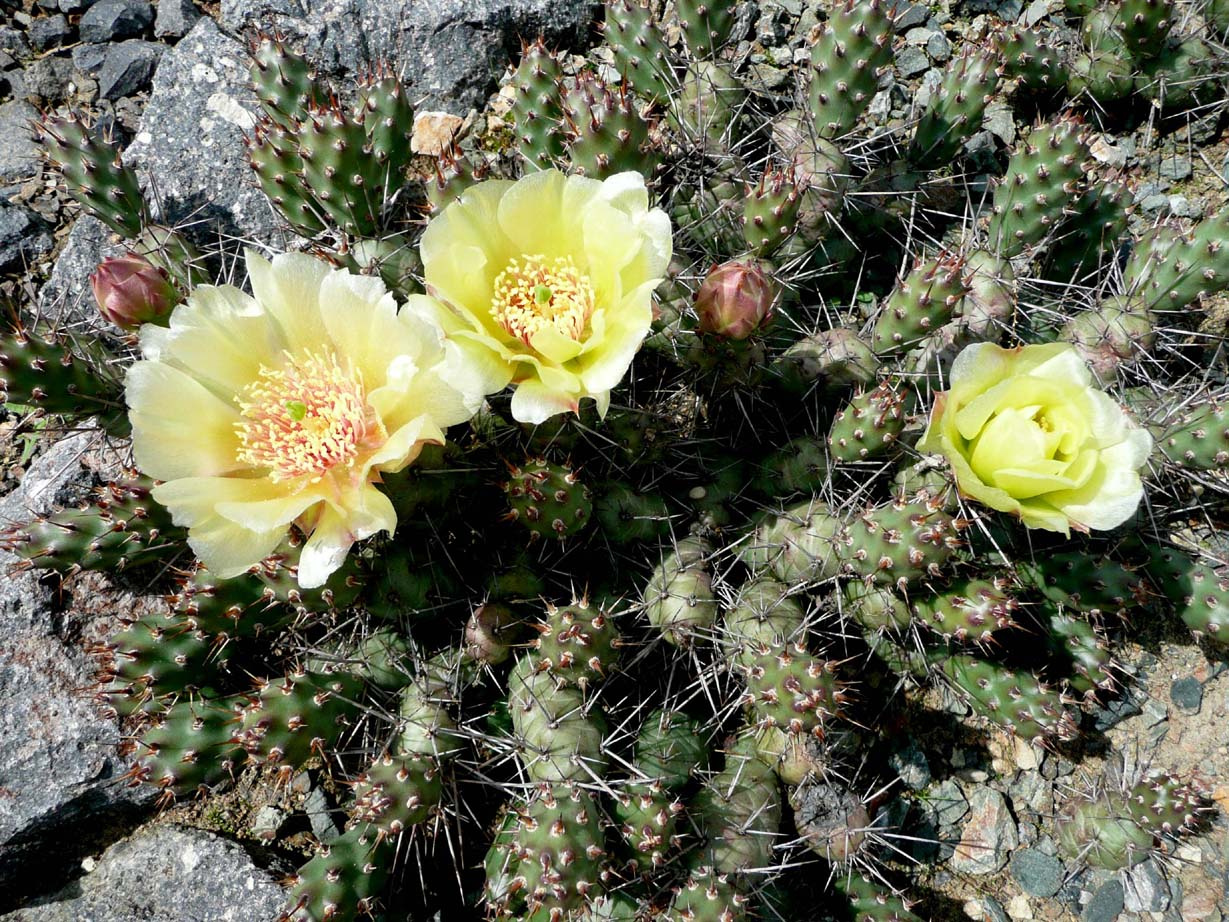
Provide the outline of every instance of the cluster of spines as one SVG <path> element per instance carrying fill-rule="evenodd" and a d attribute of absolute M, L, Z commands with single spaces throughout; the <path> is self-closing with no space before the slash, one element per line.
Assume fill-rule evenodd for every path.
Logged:
<path fill-rule="evenodd" d="M 819 138 L 834 139 L 848 133 L 870 102 L 877 89 L 879 70 L 891 61 L 892 22 L 877 0 L 846 0 L 834 8 L 811 52 L 811 77 L 809 91 L 809 108 L 815 134 Z"/>
<path fill-rule="evenodd" d="M 1093 791 L 1070 798 L 1058 819 L 1057 841 L 1063 857 L 1095 867 L 1114 870 L 1130 867 L 1170 847 L 1181 836 L 1194 830 L 1208 810 L 1207 799 L 1197 787 L 1173 775 L 1157 772 L 1130 785 Z"/>
<path fill-rule="evenodd" d="M 569 466 L 553 464 L 545 459 L 529 459 L 521 465 L 509 465 L 509 478 L 503 486 L 510 508 L 507 518 L 520 524 L 529 532 L 531 539 L 549 538 L 559 540 L 576 535 L 588 525 L 593 508 L 588 487 L 582 483 L 576 471 Z"/>
<path fill-rule="evenodd" d="M 9 530 L 5 537 L 5 545 L 16 553 L 31 567 L 54 570 L 62 574 L 101 569 L 121 570 L 160 559 L 171 549 L 181 547 L 185 537 L 184 530 L 174 525 L 167 510 L 151 497 L 151 482 L 145 480 L 116 481 L 100 488 L 90 504 L 83 508 L 63 510 Z"/>
<path fill-rule="evenodd" d="M 330 224 L 355 237 L 375 237 L 381 229 L 383 202 L 403 183 L 403 172 L 411 156 L 409 140 L 414 115 L 401 82 L 385 67 L 374 69 L 361 80 L 358 103 L 354 110 L 346 109 L 316 78 L 306 61 L 275 38 L 262 35 L 255 44 L 251 76 L 264 112 L 248 141 L 249 160 L 260 185 L 288 222 L 300 232 L 312 236 Z"/>
<path fill-rule="evenodd" d="M 1070 210 L 1084 177 L 1085 164 L 1089 157 L 1088 141 L 1082 123 L 1074 116 L 1064 116 L 1053 123 L 1035 128 L 1019 145 L 1009 161 L 1006 175 L 995 190 L 988 234 L 991 247 L 1004 257 L 1015 258 L 1046 240 Z"/>
<path fill-rule="evenodd" d="M 122 404 L 120 383 L 106 362 L 89 357 L 65 335 L 38 329 L 17 329 L 0 338 L 0 386 L 4 390 L 5 402 L 75 419 L 90 415 L 113 416 Z M 101 358 L 105 355 L 98 343 L 89 348 Z"/>

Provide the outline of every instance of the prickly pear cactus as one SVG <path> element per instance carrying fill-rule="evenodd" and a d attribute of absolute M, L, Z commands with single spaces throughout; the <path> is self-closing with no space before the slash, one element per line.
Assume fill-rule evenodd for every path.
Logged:
<path fill-rule="evenodd" d="M 984 896 L 933 838 L 975 835 L 976 817 L 937 831 L 953 777 L 971 802 L 984 769 L 1019 809 L 1063 788 L 1057 811 L 1029 814 L 1074 875 L 1082 864 L 1113 871 L 1168 852 L 1210 812 L 1196 780 L 1170 770 L 1073 794 L 1049 769 L 1119 745 L 1099 728 L 1143 675 L 1138 649 L 1222 659 L 1229 634 L 1225 293 L 1229 288 L 1229 226 L 1220 183 L 1204 173 L 1220 138 L 1229 4 L 1152 0 L 1034 5 L 1021 23 L 967 10 L 862 0 L 785 7 L 700 0 L 609 0 L 589 28 L 524 31 L 488 101 L 463 119 L 422 107 L 430 61 L 352 61 L 342 40 L 327 61 L 291 37 L 248 33 L 254 113 L 244 138 L 253 194 L 264 195 L 284 237 L 240 244 L 206 200 L 183 226 L 180 205 L 77 115 L 58 109 L 40 131 L 55 182 L 131 251 L 90 282 L 102 322 L 80 303 L 16 305 L 0 348 L 6 479 L 16 482 L 54 432 L 96 432 L 85 462 L 94 482 L 4 530 L 3 545 L 26 580 L 74 614 L 99 597 L 93 698 L 119 721 L 127 780 L 174 798 L 241 798 L 270 780 L 293 810 L 309 777 L 347 826 L 333 839 L 298 815 L 276 847 L 301 852 L 283 917 L 298 922 L 391 917 L 580 920 L 917 920 L 944 900 Z M 115 311 L 142 292 L 123 290 L 122 265 L 159 290 L 159 309 Z"/>

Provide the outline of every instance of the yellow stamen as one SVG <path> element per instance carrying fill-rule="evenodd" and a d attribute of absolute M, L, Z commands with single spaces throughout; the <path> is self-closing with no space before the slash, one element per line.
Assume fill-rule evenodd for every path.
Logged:
<path fill-rule="evenodd" d="M 239 408 L 244 420 L 235 427 L 242 446 L 237 459 L 254 467 L 267 468 L 274 483 L 307 476 L 314 483 L 336 468 L 351 465 L 367 442 L 380 436 L 380 424 L 368 407 L 364 386 L 354 371 L 343 367 L 332 353 L 316 354 L 308 352 L 297 358 L 287 356 L 286 364 L 277 368 L 261 367 L 258 378 L 245 390 Z"/>
<path fill-rule="evenodd" d="M 548 259 L 538 254 L 511 260 L 495 281 L 492 305 L 492 315 L 508 333 L 528 345 L 538 331 L 550 327 L 572 340 L 579 341 L 585 333 L 588 322 L 594 310 L 595 296 L 591 281 L 577 269 L 570 257 Z"/>

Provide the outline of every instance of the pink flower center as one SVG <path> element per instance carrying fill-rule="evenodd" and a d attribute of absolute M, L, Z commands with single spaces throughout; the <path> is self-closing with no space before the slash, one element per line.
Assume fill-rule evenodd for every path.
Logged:
<path fill-rule="evenodd" d="M 569 339 L 579 341 L 584 334 L 595 305 L 595 294 L 590 280 L 578 270 L 570 257 L 560 257 L 549 260 L 538 254 L 511 260 L 495 281 L 492 303 L 492 315 L 505 331 L 528 345 L 539 331 L 550 327 Z"/>
<path fill-rule="evenodd" d="M 382 426 L 367 405 L 365 389 L 356 372 L 342 366 L 331 352 L 319 354 L 308 352 L 297 358 L 287 356 L 287 363 L 277 368 L 261 367 L 258 378 L 245 391 L 239 407 L 244 420 L 235 427 L 242 446 L 237 459 L 254 467 L 267 468 L 274 483 L 304 477 L 315 483 L 335 468 L 351 466 L 367 442 L 382 438 Z"/>

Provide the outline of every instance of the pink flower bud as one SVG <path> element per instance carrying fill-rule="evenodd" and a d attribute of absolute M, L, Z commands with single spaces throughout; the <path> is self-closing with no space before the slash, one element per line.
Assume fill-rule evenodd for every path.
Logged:
<path fill-rule="evenodd" d="M 104 318 L 124 330 L 135 330 L 143 323 L 163 321 L 182 298 L 165 271 L 130 253 L 129 256 L 104 259 L 89 279 L 100 311 Z"/>
<path fill-rule="evenodd" d="M 771 318 L 776 295 L 775 285 L 765 272 L 752 261 L 730 261 L 715 267 L 705 279 L 696 295 L 695 304 L 700 331 L 735 340 L 743 340 L 765 325 Z"/>

